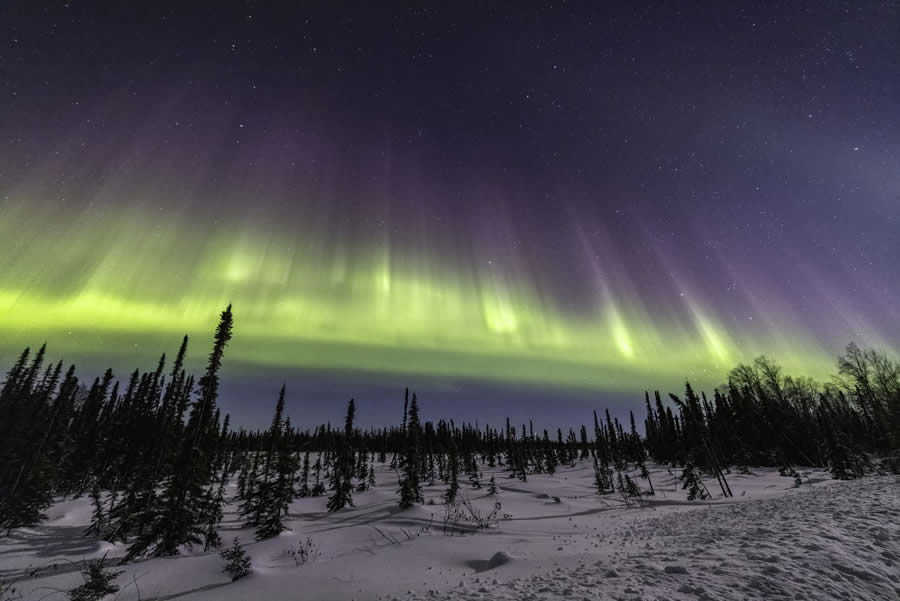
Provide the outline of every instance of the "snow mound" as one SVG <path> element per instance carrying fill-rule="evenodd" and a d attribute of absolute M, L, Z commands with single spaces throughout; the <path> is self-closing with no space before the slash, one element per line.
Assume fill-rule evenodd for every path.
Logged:
<path fill-rule="evenodd" d="M 510 555 L 503 551 L 498 551 L 488 560 L 487 565 L 488 569 L 493 569 L 500 566 L 504 565 L 508 563 L 513 559 Z"/>
<path fill-rule="evenodd" d="M 467 566 L 473 569 L 477 572 L 483 572 L 494 569 L 512 562 L 514 558 L 504 551 L 499 551 L 494 553 L 489 560 L 472 560 L 465 562 Z"/>

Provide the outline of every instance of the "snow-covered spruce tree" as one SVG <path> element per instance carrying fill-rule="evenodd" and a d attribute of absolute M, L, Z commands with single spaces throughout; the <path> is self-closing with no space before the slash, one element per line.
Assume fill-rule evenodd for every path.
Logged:
<path fill-rule="evenodd" d="M 724 497 L 729 497 L 733 496 L 717 453 L 709 431 L 709 425 L 704 415 L 712 412 L 704 393 L 699 398 L 688 381 L 686 383 L 684 401 L 680 400 L 677 396 L 670 394 L 670 398 L 681 409 L 682 429 L 688 442 L 689 451 L 687 455 L 687 461 L 703 468 L 716 477 Z"/>
<path fill-rule="evenodd" d="M 590 454 L 590 446 L 588 442 L 587 431 L 586 427 L 583 424 L 580 429 L 579 455 L 579 459 L 583 460 L 588 458 Z"/>
<path fill-rule="evenodd" d="M 295 493 L 297 497 L 305 497 L 310 496 L 309 478 L 310 474 L 309 452 L 307 449 L 304 454 L 302 465 L 297 487 Z"/>
<path fill-rule="evenodd" d="M 281 519 L 282 513 L 282 500 L 284 492 L 279 489 L 285 485 L 279 475 L 279 461 L 282 449 L 283 427 L 283 417 L 285 401 L 285 388 L 283 384 L 280 391 L 272 421 L 270 427 L 263 437 L 267 442 L 262 471 L 261 480 L 258 485 L 258 491 L 250 505 L 247 517 L 247 526 L 252 525 L 256 527 L 255 535 L 257 540 L 277 535 L 284 529 Z"/>
<path fill-rule="evenodd" d="M 434 486 L 437 475 L 435 464 L 435 459 L 431 439 L 433 436 L 428 438 L 428 446 L 426 450 L 427 457 L 426 466 L 426 479 L 428 480 L 429 486 Z"/>
<path fill-rule="evenodd" d="M 321 477 L 322 467 L 321 454 L 319 454 L 313 467 L 315 482 L 310 492 L 310 496 L 322 496 L 326 491 Z"/>
<path fill-rule="evenodd" d="M 516 475 L 521 482 L 528 482 L 527 472 L 528 473 L 529 458 L 528 443 L 524 436 L 522 440 L 517 446 L 516 463 Z"/>
<path fill-rule="evenodd" d="M 403 478 L 402 473 L 405 469 L 406 449 L 405 447 L 409 405 L 409 387 L 404 390 L 404 402 L 403 415 L 400 427 L 400 433 L 403 438 L 404 443 L 403 448 L 397 449 L 393 452 L 390 464 L 391 469 L 395 471 L 397 475 L 397 484 L 401 487 Z"/>
<path fill-rule="evenodd" d="M 241 461 L 241 466 L 236 483 L 237 487 L 237 499 L 245 499 L 249 482 L 251 459 L 248 455 L 245 454 Z"/>
<path fill-rule="evenodd" d="M 263 512 L 267 510 L 273 494 L 277 445 L 281 431 L 283 420 L 284 397 L 285 389 L 284 384 L 280 392 L 272 422 L 269 429 L 260 438 L 266 449 L 260 458 L 260 471 L 253 485 L 254 491 L 253 497 L 247 499 L 241 508 L 242 515 L 245 519 L 245 527 L 257 527 L 260 523 Z"/>
<path fill-rule="evenodd" d="M 447 470 L 449 460 L 449 456 L 443 452 L 441 452 L 436 454 L 435 462 L 436 464 L 436 477 L 446 485 L 449 481 L 449 476 Z"/>
<path fill-rule="evenodd" d="M 225 488 L 227 484 L 230 471 L 229 458 L 224 449 L 220 446 L 217 450 L 212 469 L 213 479 L 208 486 L 204 501 L 204 508 L 203 515 L 205 519 L 204 546 L 204 551 L 221 545 L 221 539 L 218 533 L 218 528 L 224 516 L 225 496 Z M 221 443 L 227 438 L 230 420 L 230 416 L 226 414 L 219 439 Z"/>
<path fill-rule="evenodd" d="M 492 474 L 488 484 L 487 490 L 489 495 L 496 495 L 498 491 L 495 478 L 493 474 Z"/>
<path fill-rule="evenodd" d="M 160 358 L 154 371 L 141 374 L 137 369 L 132 373 L 124 394 L 119 395 L 119 381 L 115 382 L 101 413 L 98 447 L 88 480 L 97 482 L 100 487 L 109 490 L 108 528 L 104 538 L 110 541 L 125 541 L 137 530 L 146 525 L 143 521 L 147 507 L 152 505 L 159 479 L 156 471 L 161 432 L 159 401 L 162 392 L 165 357 L 164 353 Z"/>
<path fill-rule="evenodd" d="M 111 571 L 106 564 L 107 555 L 103 555 L 100 559 L 88 562 L 82 572 L 83 584 L 69 591 L 68 594 L 71 601 L 99 601 L 108 595 L 112 595 L 119 591 L 119 586 L 113 582 L 122 571 Z"/>
<path fill-rule="evenodd" d="M 404 401 L 403 418 L 401 424 L 401 432 L 406 430 L 408 416 L 409 394 L 409 389 L 406 387 L 404 395 Z"/>
<path fill-rule="evenodd" d="M 827 443 L 827 454 L 831 473 L 833 478 L 839 480 L 849 480 L 861 477 L 866 473 L 861 461 L 854 454 L 849 443 L 846 434 L 842 432 L 833 432 L 828 436 Z"/>
<path fill-rule="evenodd" d="M 469 471 L 469 483 L 472 489 L 481 489 L 482 487 L 481 482 L 480 484 L 479 476 L 477 471 Z"/>
<path fill-rule="evenodd" d="M 367 451 L 364 449 L 359 452 L 357 458 L 356 467 L 355 469 L 357 481 L 357 486 L 356 488 L 357 492 L 365 492 L 368 488 L 367 484 L 368 472 L 368 463 L 367 459 L 368 455 Z"/>
<path fill-rule="evenodd" d="M 546 472 L 551 475 L 555 473 L 557 466 L 557 458 L 550 443 L 548 432 L 544 429 L 543 436 L 544 464 Z"/>
<path fill-rule="evenodd" d="M 455 502 L 459 492 L 459 486 L 458 477 L 459 471 L 458 452 L 455 443 L 451 443 L 448 465 L 448 474 L 449 486 L 443 497 L 446 504 L 451 504 Z"/>
<path fill-rule="evenodd" d="M 295 432 L 290 424 L 290 418 L 286 419 L 285 438 L 286 448 L 291 454 L 290 459 L 293 469 L 290 475 L 288 496 L 290 497 L 288 503 L 294 500 L 298 495 L 299 472 L 302 465 L 302 455 L 299 450 L 294 445 L 298 437 L 297 432 Z"/>
<path fill-rule="evenodd" d="M 148 552 L 156 556 L 168 556 L 177 554 L 181 546 L 201 545 L 205 533 L 203 516 L 205 492 L 213 476 L 212 468 L 219 437 L 219 426 L 215 419 L 219 380 L 218 374 L 226 345 L 231 337 L 233 322 L 230 304 L 222 313 L 215 333 L 213 349 L 209 356 L 206 371 L 198 383 L 198 392 L 180 443 L 171 474 L 166 482 L 162 496 L 147 531 L 130 546 L 126 555 L 126 561 Z"/>
<path fill-rule="evenodd" d="M 600 467 L 596 455 L 593 459 L 594 480 L 594 484 L 597 494 L 604 494 L 608 492 L 605 479 Z"/>
<path fill-rule="evenodd" d="M 646 464 L 642 461 L 639 465 L 641 472 L 641 477 L 647 480 L 650 489 L 647 494 L 651 496 L 655 496 L 655 490 L 654 490 L 651 478 L 649 471 L 646 466 Z"/>
<path fill-rule="evenodd" d="M 482 488 L 479 477 L 479 472 L 476 457 L 473 452 L 469 457 L 467 462 L 468 466 L 469 483 L 473 489 L 480 489 Z"/>
<path fill-rule="evenodd" d="M 511 442 L 507 452 L 506 463 L 508 470 L 508 478 L 511 479 L 518 477 L 519 473 L 521 457 L 518 449 L 519 445 L 515 442 Z"/>
<path fill-rule="evenodd" d="M 405 430 L 406 446 L 403 464 L 403 475 L 400 486 L 400 509 L 406 509 L 417 503 L 423 503 L 424 499 L 420 483 L 420 426 L 416 394 L 414 393 L 407 411 L 405 406 L 405 415 L 406 425 Z"/>
<path fill-rule="evenodd" d="M 84 536 L 101 537 L 106 530 L 107 516 L 104 506 L 104 502 L 100 490 L 99 485 L 95 483 L 90 494 L 92 509 L 91 521 L 88 527 L 84 531 Z"/>
<path fill-rule="evenodd" d="M 370 489 L 376 485 L 376 480 L 375 476 L 374 463 L 369 465 L 367 480 L 367 489 Z"/>
<path fill-rule="evenodd" d="M 289 512 L 289 504 L 294 500 L 299 471 L 301 464 L 299 451 L 294 448 L 293 444 L 297 437 L 297 433 L 291 424 L 291 420 L 288 416 L 285 421 L 281 442 L 280 453 L 276 467 L 277 473 L 283 480 L 280 485 L 279 494 L 282 505 L 282 510 L 285 515 Z"/>
<path fill-rule="evenodd" d="M 569 445 L 563 439 L 561 428 L 557 428 L 557 443 L 556 448 L 557 462 L 557 466 L 568 465 L 570 462 Z"/>
<path fill-rule="evenodd" d="M 688 462 L 684 467 L 681 478 L 683 484 L 682 490 L 688 490 L 688 500 L 705 500 L 711 497 L 693 465 Z"/>
<path fill-rule="evenodd" d="M 261 452 L 257 450 L 252 452 L 253 457 L 249 462 L 249 467 L 245 481 L 244 489 L 240 496 L 241 503 L 239 504 L 238 511 L 246 527 L 255 527 L 256 525 L 259 512 L 260 464 L 260 458 Z"/>
<path fill-rule="evenodd" d="M 272 483 L 265 495 L 266 501 L 261 513 L 255 535 L 258 540 L 275 536 L 286 529 L 282 521 L 283 516 L 287 514 L 290 502 L 294 499 L 294 489 L 293 485 L 297 468 L 295 457 L 290 448 L 290 438 L 292 430 L 288 417 L 279 436 L 275 453 L 275 463 Z"/>
<path fill-rule="evenodd" d="M 327 508 L 329 512 L 337 511 L 347 506 L 353 506 L 352 497 L 352 482 L 354 461 L 352 441 L 353 433 L 353 424 L 355 413 L 355 402 L 352 398 L 349 402 L 345 423 L 344 436 L 338 438 L 338 448 L 336 460 L 331 473 L 331 489 L 333 493 L 328 499 Z"/>
<path fill-rule="evenodd" d="M 250 574 L 251 568 L 251 560 L 242 546 L 238 537 L 234 537 L 231 547 L 221 550 L 220 555 L 226 563 L 222 570 L 226 573 L 235 581 Z"/>
<path fill-rule="evenodd" d="M 59 487 L 62 494 L 82 495 L 91 484 L 92 475 L 96 477 L 96 468 L 99 463 L 97 455 L 102 446 L 101 418 L 104 413 L 114 377 L 112 371 L 107 369 L 102 378 L 95 379 L 82 403 L 75 413 L 69 431 L 71 441 L 63 462 Z"/>
<path fill-rule="evenodd" d="M 142 374 L 137 371 L 133 372 L 121 401 L 115 404 L 112 414 L 103 418 L 106 424 L 102 433 L 104 452 L 99 459 L 103 467 L 98 472 L 103 485 L 111 489 L 108 525 L 104 540 L 125 542 L 134 536 L 141 537 L 149 526 L 158 508 L 158 493 L 171 469 L 173 456 L 182 432 L 184 414 L 189 403 L 193 380 L 186 376 L 183 367 L 188 341 L 185 335 L 174 361 L 168 382 L 164 376 L 165 355 L 161 356 L 155 372 Z M 111 394 L 109 403 L 113 402 L 116 394 Z M 117 489 L 121 489 L 121 496 L 117 495 Z"/>
<path fill-rule="evenodd" d="M 57 387 L 62 369 L 61 363 L 48 367 L 40 374 L 45 352 L 43 345 L 29 365 L 30 349 L 25 349 L 9 372 L 0 392 L 0 456 L 3 460 L 0 464 L 0 528 L 9 530 L 13 527 L 36 524 L 43 519 L 43 510 L 49 507 L 59 475 L 54 443 L 64 437 L 68 417 L 71 413 L 78 385 L 74 375 L 74 367 L 70 367 L 57 392 Z"/>
<path fill-rule="evenodd" d="M 633 458 L 636 465 L 640 470 L 640 477 L 647 480 L 650 490 L 649 495 L 655 495 L 655 493 L 649 471 L 646 466 L 647 453 L 643 443 L 636 429 L 634 414 L 632 412 L 630 417 L 631 423 L 631 439 L 633 447 Z M 645 396 L 648 409 L 649 407 L 649 395 Z"/>
<path fill-rule="evenodd" d="M 624 493 L 626 497 L 635 498 L 640 498 L 642 495 L 640 488 L 634 480 L 630 478 L 629 474 L 624 474 Z"/>

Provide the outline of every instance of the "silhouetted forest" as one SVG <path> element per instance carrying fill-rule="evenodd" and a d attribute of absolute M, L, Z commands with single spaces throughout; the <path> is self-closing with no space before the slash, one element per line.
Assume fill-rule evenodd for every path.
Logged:
<path fill-rule="evenodd" d="M 592 426 L 537 432 L 531 423 L 476 427 L 470 423 L 420 421 L 418 397 L 408 391 L 398 409 L 399 426 L 362 430 L 354 425 L 356 403 L 350 399 L 343 426 L 298 427 L 285 417 L 285 388 L 274 399 L 272 424 L 264 431 L 234 430 L 217 405 L 220 369 L 233 328 L 231 306 L 221 314 L 205 369 L 197 378 L 185 372 L 184 361 L 188 340 L 186 336 L 171 363 L 163 356 L 152 371 L 137 371 L 121 382 L 109 370 L 92 381 L 79 380 L 74 367 L 46 363 L 46 349 L 24 350 L 7 373 L 0 394 L 0 520 L 3 530 L 39 523 L 54 498 L 90 495 L 95 512 L 85 535 L 129 544 L 128 557 L 174 555 L 184 546 L 219 547 L 218 527 L 222 519 L 228 482 L 235 482 L 241 515 L 260 540 L 280 533 L 289 503 L 297 497 L 327 495 L 329 512 L 353 505 L 353 494 L 375 484 L 375 462 L 390 464 L 396 470 L 399 506 L 405 508 L 423 502 L 422 486 L 446 485 L 445 502 L 454 503 L 461 487 L 496 489 L 494 478 L 484 482 L 480 466 L 503 467 L 511 478 L 526 480 L 531 474 L 550 473 L 579 461 L 593 461 L 597 494 L 653 495 L 648 461 L 679 467 L 690 498 L 705 498 L 710 494 L 702 480 L 715 478 L 724 496 L 731 496 L 727 474 L 754 466 L 776 466 L 789 475 L 797 465 L 829 467 L 835 478 L 852 479 L 874 470 L 900 471 L 900 364 L 886 354 L 849 345 L 838 360 L 834 380 L 825 384 L 784 374 L 775 362 L 762 356 L 749 365 L 738 365 L 710 399 L 686 383 L 683 395 L 646 395 L 646 417 L 639 431 L 633 411 L 627 424 L 594 411 Z"/>

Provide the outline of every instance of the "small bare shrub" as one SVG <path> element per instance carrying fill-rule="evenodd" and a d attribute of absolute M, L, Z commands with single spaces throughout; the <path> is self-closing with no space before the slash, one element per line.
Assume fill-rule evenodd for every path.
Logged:
<path fill-rule="evenodd" d="M 445 505 L 445 513 L 443 521 L 443 533 L 447 535 L 462 534 L 476 530 L 489 528 L 497 526 L 503 521 L 512 518 L 511 514 L 502 511 L 502 505 L 501 501 L 495 501 L 491 512 L 485 513 L 466 496 Z"/>
<path fill-rule="evenodd" d="M 308 538 L 297 546 L 291 546 L 284 550 L 285 555 L 294 560 L 296 567 L 306 563 L 314 561 L 321 556 L 319 548 L 309 536 Z"/>

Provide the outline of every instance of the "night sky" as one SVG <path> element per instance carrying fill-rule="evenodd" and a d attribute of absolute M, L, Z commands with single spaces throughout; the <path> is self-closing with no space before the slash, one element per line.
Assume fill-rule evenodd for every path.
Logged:
<path fill-rule="evenodd" d="M 48 344 L 51 357 L 76 362 L 83 377 L 111 364 L 121 378 L 136 366 L 151 368 L 162 351 L 174 355 L 183 333 L 191 335 L 194 366 L 203 361 L 219 311 L 233 302 L 236 334 L 226 357 L 222 405 L 242 425 L 266 424 L 282 380 L 287 382 L 291 412 L 303 424 L 340 419 L 346 399 L 356 396 L 364 425 L 398 420 L 405 385 L 418 390 L 426 416 L 498 422 L 505 415 L 547 423 L 588 419 L 593 408 L 641 406 L 645 389 L 681 390 L 685 377 L 710 391 L 733 365 L 765 352 L 796 374 L 824 378 L 849 340 L 896 352 L 900 343 L 900 4 L 865 1 L 761 4 L 616 3 L 423 3 L 419 8 L 381 3 L 176 2 L 3 2 L 0 16 L 0 356 L 5 365 L 26 345 Z"/>

